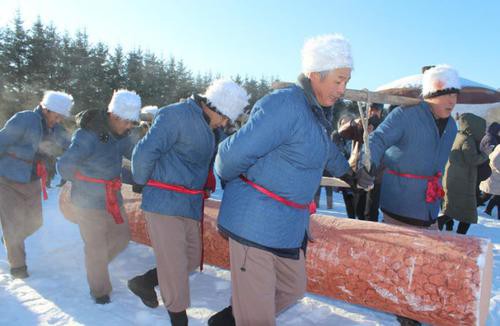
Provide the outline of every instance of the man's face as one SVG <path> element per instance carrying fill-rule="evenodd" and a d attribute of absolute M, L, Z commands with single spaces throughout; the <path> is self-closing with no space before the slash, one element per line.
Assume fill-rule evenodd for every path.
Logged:
<path fill-rule="evenodd" d="M 64 120 L 64 116 L 61 115 L 61 114 L 51 111 L 46 108 L 42 108 L 42 113 L 44 117 L 48 128 L 52 129 L 55 125 L 60 123 Z"/>
<path fill-rule="evenodd" d="M 381 110 L 376 109 L 376 108 L 371 107 L 369 108 L 368 117 L 372 117 L 375 116 L 379 118 L 381 117 Z"/>
<path fill-rule="evenodd" d="M 226 117 L 226 116 L 214 111 L 208 107 L 205 103 L 202 103 L 202 108 L 205 114 L 208 116 L 209 120 L 209 125 L 212 130 L 216 129 L 220 127 L 225 127 L 229 125 L 230 118 Z"/>
<path fill-rule="evenodd" d="M 444 118 L 448 118 L 451 114 L 457 102 L 458 95 L 454 93 L 450 94 L 447 94 L 426 99 L 425 101 L 430 104 L 433 113 L 435 117 L 442 119 Z"/>
<path fill-rule="evenodd" d="M 113 132 L 118 135 L 124 135 L 130 131 L 134 126 L 134 122 L 130 120 L 121 119 L 121 118 L 117 116 L 112 113 L 109 113 L 109 119 L 110 127 Z"/>
<path fill-rule="evenodd" d="M 309 78 L 310 78 L 313 91 L 320 105 L 325 107 L 329 107 L 333 105 L 338 99 L 342 97 L 345 91 L 347 84 L 351 77 L 351 68 L 339 68 L 331 71 L 322 79 L 319 72 L 314 72 L 310 74 Z"/>
<path fill-rule="evenodd" d="M 211 111 L 215 114 L 211 117 L 210 118 L 210 126 L 212 129 L 216 129 L 220 127 L 225 127 L 227 126 L 229 122 L 229 118 L 221 114 Z"/>

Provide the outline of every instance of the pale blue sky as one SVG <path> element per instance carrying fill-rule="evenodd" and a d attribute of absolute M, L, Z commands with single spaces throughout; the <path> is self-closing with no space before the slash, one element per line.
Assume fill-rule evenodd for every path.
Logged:
<path fill-rule="evenodd" d="M 41 1 L 29 0 L 0 0 L 0 27 L 12 21 L 16 9 L 19 8 L 28 27 L 39 14 L 45 23 L 52 22 L 62 31 L 73 33 L 78 29 L 86 29 L 92 42 L 101 41 L 111 46 L 121 44 L 126 50 L 138 47 L 149 50 L 166 58 L 171 55 L 183 60 L 193 72 L 217 71 L 225 75 L 278 76 L 283 80 L 294 80 L 300 70 L 300 50 L 305 40 L 312 36 L 334 32 L 342 33 L 352 44 L 355 67 L 349 87 L 373 89 L 392 80 L 419 72 L 422 65 L 447 63 L 457 68 L 462 76 L 496 88 L 500 88 L 500 1 L 429 1 L 347 1 L 291 0 L 285 1 L 267 0 L 237 1 L 221 0 L 201 1 L 144 0 L 140 1 L 52 0 Z"/>

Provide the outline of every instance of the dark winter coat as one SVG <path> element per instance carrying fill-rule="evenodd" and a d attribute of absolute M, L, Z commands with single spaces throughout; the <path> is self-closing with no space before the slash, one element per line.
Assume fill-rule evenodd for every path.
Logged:
<path fill-rule="evenodd" d="M 477 223 L 476 186 L 477 188 L 477 166 L 487 161 L 488 156 L 479 150 L 479 144 L 484 135 L 486 127 L 486 121 L 482 118 L 470 113 L 466 113 L 461 115 L 458 121 L 459 125 L 459 131 L 453 145 L 443 179 L 443 187 L 445 191 L 442 213 L 448 216 L 463 222 L 472 223 Z"/>
<path fill-rule="evenodd" d="M 120 136 L 113 133 L 109 127 L 108 114 L 103 110 L 87 110 L 77 117 L 77 123 L 80 127 L 73 135 L 70 147 L 61 157 L 57 163 L 57 168 L 63 179 L 70 180 L 72 184 L 71 193 L 71 200 L 73 204 L 81 208 L 100 209 L 105 209 L 105 184 L 88 182 L 75 179 L 75 175 L 77 171 L 88 177 L 106 180 L 111 180 L 120 177 L 123 157 L 130 158 L 137 139 L 129 135 Z M 122 196 L 118 191 L 118 200 L 122 204 Z"/>
<path fill-rule="evenodd" d="M 7 121 L 5 125 L 0 131 L 0 176 L 4 177 L 9 180 L 21 183 L 30 183 L 34 178 L 34 169 L 37 160 L 42 159 L 41 154 L 46 156 L 51 154 L 46 152 L 49 147 L 59 146 L 63 148 L 67 146 L 66 133 L 63 127 L 58 125 L 51 129 L 47 128 L 41 107 L 37 107 L 32 111 L 27 110 L 17 113 Z M 41 149 L 40 144 L 44 144 Z"/>
<path fill-rule="evenodd" d="M 500 142 L 500 124 L 496 122 L 493 122 L 488 128 L 485 135 L 482 139 L 480 145 L 480 147 L 481 151 L 487 154 L 490 154 L 493 150 Z"/>

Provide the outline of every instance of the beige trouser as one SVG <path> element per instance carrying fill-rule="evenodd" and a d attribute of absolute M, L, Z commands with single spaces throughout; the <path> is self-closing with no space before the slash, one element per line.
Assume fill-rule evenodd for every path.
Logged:
<path fill-rule="evenodd" d="M 304 296 L 306 289 L 306 281 L 305 260 L 302 249 L 300 252 L 300 259 L 296 260 L 279 257 L 267 251 L 243 245 L 229 238 L 232 288 L 232 300 L 233 312 L 237 326 L 260 326 L 275 325 L 275 316 Z"/>
<path fill-rule="evenodd" d="M 389 215 L 387 213 L 383 213 L 384 220 L 384 224 L 385 223 L 398 226 L 411 227 L 423 229 L 434 230 L 438 230 L 438 226 L 437 222 L 429 226 L 418 226 L 405 223 L 400 221 L 393 218 Z"/>
<path fill-rule="evenodd" d="M 24 184 L 11 181 L 0 176 L 0 218 L 5 246 L 9 263 L 11 268 L 18 268 L 26 265 L 26 258 L 24 240 L 30 235 L 40 228 L 42 224 L 41 189 L 39 180 Z"/>
<path fill-rule="evenodd" d="M 109 295 L 112 289 L 108 268 L 108 264 L 121 252 L 127 247 L 130 237 L 127 215 L 122 206 L 121 213 L 124 220 L 124 224 L 116 224 L 112 216 L 106 210 L 90 209 L 86 209 L 75 206 L 75 219 L 79 226 L 81 236 L 84 242 L 85 263 L 87 274 L 87 278 L 92 296 L 96 298 Z"/>
<path fill-rule="evenodd" d="M 200 222 L 192 219 L 174 216 L 169 216 L 148 212 L 145 213 L 148 226 L 148 230 L 157 261 L 157 272 L 161 295 L 166 309 L 171 312 L 180 312 L 186 310 L 190 305 L 189 274 L 195 270 L 199 265 L 201 257 L 201 253 Z"/>

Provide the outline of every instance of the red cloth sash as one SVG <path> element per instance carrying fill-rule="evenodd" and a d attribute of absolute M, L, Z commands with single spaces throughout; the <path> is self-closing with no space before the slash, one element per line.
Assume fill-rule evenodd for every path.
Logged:
<path fill-rule="evenodd" d="M 40 160 L 36 162 L 36 174 L 39 178 L 40 176 L 41 187 L 43 195 L 43 199 L 47 201 L 48 197 L 46 186 L 48 175 L 45 164 L 41 161 Z"/>
<path fill-rule="evenodd" d="M 83 175 L 77 171 L 75 174 L 75 178 L 79 180 L 87 182 L 103 184 L 105 185 L 106 199 L 106 209 L 112 216 L 116 224 L 120 224 L 124 223 L 124 221 L 120 211 L 120 206 L 118 202 L 117 194 L 121 189 L 121 179 L 118 177 L 111 180 L 107 180 L 94 178 Z"/>
<path fill-rule="evenodd" d="M 401 177 L 412 179 L 427 180 L 426 199 L 426 203 L 432 203 L 438 200 L 443 198 L 445 194 L 441 184 L 439 182 L 442 175 L 441 172 L 436 173 L 436 175 L 432 176 L 422 176 L 404 173 L 399 173 L 393 170 L 387 169 L 387 173 Z"/>
<path fill-rule="evenodd" d="M 287 206 L 292 207 L 298 209 L 308 209 L 311 215 L 315 213 L 317 208 L 315 202 L 311 200 L 311 203 L 307 204 L 300 204 L 286 199 L 257 184 L 251 181 L 244 176 L 240 174 L 240 179 L 258 191 L 275 200 Z"/>

